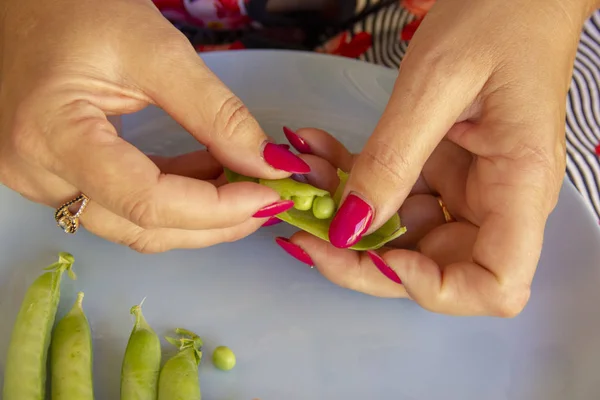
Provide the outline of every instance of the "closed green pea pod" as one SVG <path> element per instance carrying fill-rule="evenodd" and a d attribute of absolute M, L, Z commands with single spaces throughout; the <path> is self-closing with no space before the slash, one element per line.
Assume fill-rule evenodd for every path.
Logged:
<path fill-rule="evenodd" d="M 46 268 L 49 272 L 42 274 L 31 284 L 26 293 L 13 327 L 5 365 L 3 392 L 3 400 L 45 400 L 46 390 L 47 356 L 53 327 L 60 298 L 60 288 L 63 272 L 67 271 L 72 280 L 76 278 L 72 268 L 75 259 L 70 253 L 60 252 L 58 261 Z"/>
<path fill-rule="evenodd" d="M 161 346 L 159 337 L 147 322 L 142 312 L 143 300 L 140 305 L 133 306 L 130 311 L 135 317 L 135 322 L 129 338 L 123 361 L 121 375 L 121 400 L 156 400 L 161 358 Z"/>
<path fill-rule="evenodd" d="M 91 332 L 88 320 L 82 308 L 84 293 L 79 292 L 75 303 L 71 309 L 57 324 L 53 332 L 50 351 L 51 389 L 52 400 L 94 400 L 92 364 L 93 358 Z"/>
<path fill-rule="evenodd" d="M 162 368 L 160 374 L 158 388 L 158 400 L 201 400 L 201 395 L 199 378 L 198 373 L 198 366 L 202 357 L 202 347 L 203 343 L 200 337 L 194 333 L 184 329 L 178 328 L 175 333 L 184 336 L 178 339 L 167 337 L 166 339 L 172 344 L 178 347 L 178 353 L 169 359 Z"/>
<path fill-rule="evenodd" d="M 343 171 L 338 169 L 337 173 L 340 181 L 338 188 L 332 197 L 333 203 L 333 212 L 329 215 L 330 210 L 319 208 L 323 205 L 331 204 L 326 198 L 331 197 L 328 192 L 308 184 L 295 181 L 290 178 L 270 180 L 247 177 L 225 168 L 225 176 L 229 182 L 237 182 L 246 181 L 253 182 L 270 187 L 278 193 L 282 199 L 296 199 L 302 197 L 308 197 L 312 199 L 313 208 L 299 209 L 295 202 L 295 207 L 275 216 L 285 222 L 324 240 L 329 241 L 329 228 L 335 212 L 339 208 L 341 197 L 349 175 Z M 407 230 L 402 224 L 398 214 L 394 214 L 390 219 L 374 232 L 365 236 L 357 243 L 350 248 L 354 250 L 375 250 L 404 234 Z M 317 207 L 315 214 L 315 203 Z"/>

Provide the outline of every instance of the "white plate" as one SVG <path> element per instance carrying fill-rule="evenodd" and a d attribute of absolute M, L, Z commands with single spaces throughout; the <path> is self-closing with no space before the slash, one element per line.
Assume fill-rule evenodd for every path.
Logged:
<path fill-rule="evenodd" d="M 78 281 L 64 280 L 61 315 L 74 299 L 76 289 L 87 292 L 84 304 L 94 334 L 96 395 L 98 399 L 117 399 L 121 359 L 132 324 L 128 309 L 146 296 L 145 316 L 161 335 L 180 325 L 198 332 L 206 339 L 206 357 L 200 369 L 204 400 L 365 400 L 449 400 L 587 400 L 600 398 L 600 234 L 596 221 L 572 186 L 565 182 L 558 206 L 548 224 L 544 250 L 527 309 L 515 319 L 456 318 L 432 314 L 407 301 L 377 299 L 336 287 L 314 271 L 290 258 L 272 242 L 275 235 L 292 233 L 292 228 L 279 226 L 263 230 L 239 242 L 196 251 L 176 251 L 158 255 L 142 255 L 97 238 L 83 231 L 71 238 L 55 228 L 52 210 L 28 202 L 5 188 L 0 188 L 0 368 L 2 372 L 11 328 L 25 289 L 47 264 L 54 262 L 58 251 L 65 250 L 75 254 Z M 373 128 L 389 96 L 396 72 L 350 60 L 313 54 L 262 51 L 208 54 L 203 58 L 248 105 L 269 134 L 281 139 L 281 125 L 296 127 L 310 125 L 330 130 L 352 149 L 358 151 Z M 198 146 L 176 124 L 153 108 L 123 120 L 124 135 L 145 150 L 172 155 Z M 214 369 L 209 360 L 212 349 L 221 343 L 231 346 L 238 355 L 238 366 L 227 374 Z"/>

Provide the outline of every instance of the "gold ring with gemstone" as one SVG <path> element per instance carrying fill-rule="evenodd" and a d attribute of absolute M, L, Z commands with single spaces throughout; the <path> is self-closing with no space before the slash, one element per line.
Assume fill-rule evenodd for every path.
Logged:
<path fill-rule="evenodd" d="M 55 219 L 57 224 L 65 233 L 72 234 L 76 233 L 80 226 L 79 219 L 90 200 L 84 193 L 65 203 L 56 210 L 55 215 Z M 75 213 L 70 212 L 70 207 L 76 205 L 79 204 L 79 207 Z"/>
<path fill-rule="evenodd" d="M 447 207 L 443 201 L 441 197 L 438 196 L 437 199 L 440 206 L 444 215 L 444 216 L 446 223 L 453 222 L 457 220 L 451 215 L 452 214 L 448 211 Z"/>

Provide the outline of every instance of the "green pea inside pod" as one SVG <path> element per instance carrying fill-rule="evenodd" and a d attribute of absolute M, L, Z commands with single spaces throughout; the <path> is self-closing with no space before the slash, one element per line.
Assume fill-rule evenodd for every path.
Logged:
<path fill-rule="evenodd" d="M 332 220 L 339 207 L 342 194 L 348 178 L 348 174 L 338 168 L 337 173 L 341 183 L 332 197 L 328 191 L 317 188 L 309 184 L 298 182 L 290 178 L 271 180 L 253 178 L 242 175 L 225 168 L 226 177 L 229 183 L 249 181 L 273 188 L 284 200 L 294 199 L 294 208 L 279 214 L 276 217 L 287 223 L 324 240 L 329 241 L 329 228 Z M 375 232 L 365 236 L 350 249 L 357 250 L 372 250 L 380 248 L 387 243 L 397 238 L 406 232 L 406 228 L 401 225 L 399 214 L 395 214 Z"/>
<path fill-rule="evenodd" d="M 314 196 L 292 196 L 291 198 L 294 202 L 294 208 L 298 210 L 304 211 L 311 210 L 313 206 L 313 202 L 315 198 Z M 319 198 L 318 195 L 316 198 Z"/>
<path fill-rule="evenodd" d="M 319 219 L 324 219 L 331 218 L 334 214 L 337 208 L 337 206 L 333 198 L 326 196 L 321 196 L 323 197 L 318 197 L 314 199 L 312 206 L 312 211 L 314 216 Z"/>

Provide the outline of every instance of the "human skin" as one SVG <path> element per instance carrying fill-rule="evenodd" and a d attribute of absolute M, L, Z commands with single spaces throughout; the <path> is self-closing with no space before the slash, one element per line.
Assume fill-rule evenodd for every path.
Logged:
<path fill-rule="evenodd" d="M 290 238 L 328 278 L 344 286 L 382 297 L 410 297 L 426 309 L 447 314 L 515 316 L 525 307 L 541 250 L 544 228 L 549 214 L 555 206 L 565 169 L 565 102 L 582 22 L 600 3 L 592 0 L 439 0 L 426 17 L 410 44 L 388 105 L 363 151 L 347 165 L 352 169 L 341 207 L 329 230 L 332 245 L 301 232 Z M 273 179 L 305 167 L 287 156 L 287 169 L 280 171 L 265 163 L 264 134 L 246 109 L 203 65 L 187 42 L 146 0 L 100 2 L 67 0 L 45 2 L 0 0 L 2 16 L 0 114 L 0 181 L 33 200 L 55 206 L 83 191 L 93 199 L 82 219 L 86 228 L 99 235 L 142 251 L 154 252 L 179 247 L 200 247 L 240 238 L 256 230 L 265 221 L 251 216 L 277 200 L 277 193 L 253 184 L 213 185 L 222 165 L 249 176 Z M 104 116 L 136 111 L 150 103 L 161 106 L 210 149 L 210 153 L 202 152 L 171 160 L 147 158 L 119 140 Z M 379 228 L 391 215 L 404 207 L 410 194 L 440 194 L 458 222 L 432 227 L 416 242 L 416 250 L 392 249 L 378 254 L 350 252 L 351 243 Z M 340 156 L 324 146 L 317 155 L 335 167 Z M 320 148 L 308 132 L 304 138 L 313 152 Z M 375 267 L 376 263 L 394 279 L 385 278 Z"/>
<path fill-rule="evenodd" d="M 31 200 L 56 208 L 84 192 L 91 200 L 81 219 L 83 226 L 95 234 L 142 252 L 157 252 L 177 248 L 197 248 L 241 238 L 258 229 L 268 218 L 278 197 L 274 190 L 251 183 L 217 185 L 215 181 L 224 166 L 249 175 L 272 179 L 307 172 L 307 165 L 290 151 L 271 142 L 242 102 L 203 63 L 185 36 L 169 23 L 149 0 L 120 1 L 58 0 L 49 2 L 0 0 L 0 66 L 0 182 Z M 121 138 L 107 117 L 135 112 L 149 105 L 161 107 L 208 149 L 174 158 L 148 157 Z"/>
<path fill-rule="evenodd" d="M 292 236 L 285 246 L 309 264 L 315 265 L 326 277 L 345 287 L 382 297 L 409 297 L 428 310 L 453 315 L 484 315 L 511 317 L 518 315 L 529 300 L 531 283 L 540 257 L 546 220 L 556 204 L 565 171 L 565 107 L 578 40 L 585 19 L 600 5 L 597 1 L 483 0 L 439 0 L 427 15 L 412 40 L 401 66 L 391 98 L 378 124 L 363 150 L 353 157 L 317 130 L 298 130 L 299 150 L 324 158 L 334 167 L 351 169 L 342 204 L 328 231 L 331 244 L 301 232 Z M 407 215 L 415 195 L 424 195 L 428 209 L 421 209 L 419 215 L 429 219 L 426 230 L 416 216 L 412 230 L 420 233 L 411 246 L 398 245 L 379 252 L 357 253 L 346 248 L 382 225 L 394 212 Z M 444 223 L 443 214 L 433 195 L 440 195 L 457 222 Z"/>

